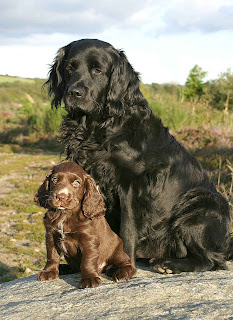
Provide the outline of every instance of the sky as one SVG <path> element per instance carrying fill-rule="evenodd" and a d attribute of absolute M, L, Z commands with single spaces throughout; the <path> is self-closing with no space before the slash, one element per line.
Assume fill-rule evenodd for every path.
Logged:
<path fill-rule="evenodd" d="M 190 71 L 196 64 L 208 73 L 205 80 L 215 79 L 219 77 L 220 73 L 225 72 L 229 69 L 233 70 L 233 0 L 146 0 L 142 1 L 124 0 L 29 0 L 0 0 L 0 74 L 34 78 L 47 78 L 49 69 L 59 48 L 75 40 L 86 38 L 95 38 L 111 43 L 115 48 L 124 50 L 135 70 L 139 72 L 144 83 L 175 83 L 184 84 Z"/>

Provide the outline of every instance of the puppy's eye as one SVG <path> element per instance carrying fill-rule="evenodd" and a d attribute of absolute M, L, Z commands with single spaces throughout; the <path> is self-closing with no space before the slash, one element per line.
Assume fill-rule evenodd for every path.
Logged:
<path fill-rule="evenodd" d="M 78 180 L 74 180 L 73 182 L 73 186 L 77 187 L 78 186 L 80 185 L 80 181 Z"/>
<path fill-rule="evenodd" d="M 102 71 L 98 68 L 94 68 L 93 70 L 95 74 L 100 74 L 101 72 Z"/>
<path fill-rule="evenodd" d="M 56 177 L 54 177 L 50 180 L 54 183 L 52 184 L 56 184 L 58 180 Z"/>

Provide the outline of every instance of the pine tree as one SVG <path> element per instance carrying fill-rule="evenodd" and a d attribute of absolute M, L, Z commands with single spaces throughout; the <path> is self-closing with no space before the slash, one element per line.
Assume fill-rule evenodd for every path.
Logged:
<path fill-rule="evenodd" d="M 204 85 L 203 80 L 207 74 L 207 72 L 203 71 L 202 68 L 197 65 L 195 65 L 191 70 L 188 76 L 185 84 L 184 93 L 186 100 L 192 101 L 195 102 L 200 99 L 204 92 L 204 88 L 205 84 Z"/>

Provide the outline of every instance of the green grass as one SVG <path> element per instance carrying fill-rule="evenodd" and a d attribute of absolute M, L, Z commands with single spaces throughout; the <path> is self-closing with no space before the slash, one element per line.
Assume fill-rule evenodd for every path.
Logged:
<path fill-rule="evenodd" d="M 141 85 L 141 89 L 144 95 L 148 101 L 150 106 L 155 113 L 161 118 L 165 126 L 167 126 L 172 130 L 176 131 L 186 127 L 191 128 L 201 127 L 205 126 L 212 127 L 216 126 L 223 127 L 221 126 L 233 128 L 233 112 L 231 111 L 226 115 L 222 110 L 214 109 L 207 105 L 199 102 L 195 104 L 185 101 L 181 101 L 173 94 L 168 93 L 163 91 L 157 92 L 152 90 L 145 85 Z"/>
<path fill-rule="evenodd" d="M 10 77 L 8 82 L 0 82 L 0 117 L 0 128 L 0 138 L 4 143 L 18 145 L 24 147 L 36 147 L 46 149 L 50 142 L 50 147 L 53 147 L 55 151 L 60 151 L 58 143 L 55 145 L 54 140 L 59 133 L 59 128 L 63 117 L 66 113 L 63 107 L 56 110 L 51 110 L 50 103 L 45 90 L 42 94 L 41 87 L 45 80 L 41 79 L 24 79 L 29 81 L 13 81 L 16 77 Z M 162 120 L 165 126 L 176 132 L 184 128 L 211 127 L 220 127 L 233 128 L 233 112 L 231 111 L 227 114 L 220 110 L 211 108 L 208 104 L 203 102 L 194 104 L 183 100 L 182 95 L 182 86 L 172 86 L 166 85 L 158 87 L 141 84 L 141 90 L 153 110 Z M 9 79 L 2 75 L 2 79 Z"/>
<path fill-rule="evenodd" d="M 0 176 L 3 175 L 11 173 L 12 174 L 16 172 L 17 173 L 22 175 L 29 175 L 30 183 L 31 183 L 32 179 L 31 181 L 30 173 L 33 174 L 34 178 L 33 180 L 35 180 L 36 175 L 41 173 L 40 168 L 37 168 L 37 164 L 38 162 L 43 163 L 46 168 L 48 169 L 54 164 L 54 160 L 50 160 L 56 158 L 58 162 L 60 159 L 60 157 L 56 155 L 44 154 L 13 154 L 15 153 L 9 154 L 2 153 L 1 154 L 2 150 L 0 146 L 0 159 L 4 164 L 4 166 L 0 166 Z M 11 180 L 15 183 L 16 182 L 17 184 L 17 181 Z M 25 181 L 24 181 L 22 185 L 25 185 Z M 4 146 L 3 149 L 4 151 Z M 19 185 L 19 180 L 18 183 Z"/>
<path fill-rule="evenodd" d="M 54 165 L 58 163 L 62 160 L 59 155 L 53 154 L 29 154 L 9 153 L 9 149 L 5 146 L 0 150 L 0 179 L 8 178 L 1 184 L 6 186 L 6 190 L 1 190 L 6 193 L 1 193 L 0 200 L 0 223 L 2 227 L 0 233 L 0 249 L 1 253 L 0 266 L 0 282 L 8 281 L 16 278 L 23 277 L 41 270 L 44 266 L 46 260 L 45 239 L 45 230 L 43 224 L 43 216 L 46 210 L 36 205 L 33 200 L 36 191 L 43 181 L 48 170 Z M 6 151 L 7 149 L 8 153 L 2 153 L 1 151 Z"/>
<path fill-rule="evenodd" d="M 61 149 L 57 142 L 58 131 L 65 110 L 51 111 L 47 96 L 41 94 L 41 87 L 44 81 L 40 79 L 23 79 L 15 77 L 0 76 L 0 178 L 4 187 L 0 194 L 0 222 L 1 226 L 0 237 L 0 245 L 1 257 L 0 262 L 0 282 L 7 281 L 37 272 L 43 268 L 46 260 L 45 239 L 45 232 L 43 224 L 43 216 L 46 210 L 37 206 L 33 200 L 35 192 L 44 179 L 46 173 L 53 165 L 60 163 L 62 159 L 59 155 Z M 172 133 L 201 163 L 220 192 L 228 199 L 233 213 L 233 155 L 232 151 L 233 139 L 233 111 L 226 114 L 203 103 L 193 104 L 181 101 L 180 88 L 171 86 L 166 89 L 152 90 L 150 86 L 141 84 L 142 91 L 155 113 L 162 118 L 164 125 L 169 127 Z M 52 127 L 49 127 L 48 123 L 52 123 Z"/>
<path fill-rule="evenodd" d="M 66 113 L 64 108 L 60 108 L 52 110 L 47 95 L 42 93 L 41 88 L 45 80 L 37 79 L 32 79 L 32 82 L 0 82 L 0 140 L 6 144 L 12 144 L 27 147 L 36 147 L 46 149 L 50 145 L 51 150 L 60 151 L 58 143 L 55 140 L 59 132 L 59 128 L 63 117 Z"/>
<path fill-rule="evenodd" d="M 26 78 L 17 77 L 4 75 L 0 75 L 0 83 L 7 83 L 11 82 L 10 83 L 18 81 L 26 83 L 30 83 L 30 84 L 34 83 L 34 79 Z"/>

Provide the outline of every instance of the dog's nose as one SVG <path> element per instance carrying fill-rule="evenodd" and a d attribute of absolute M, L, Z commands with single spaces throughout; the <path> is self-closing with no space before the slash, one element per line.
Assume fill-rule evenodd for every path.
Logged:
<path fill-rule="evenodd" d="M 72 86 L 68 88 L 68 94 L 73 97 L 78 98 L 79 98 L 79 99 L 83 97 L 85 93 L 83 88 L 79 87 L 74 87 Z"/>
<path fill-rule="evenodd" d="M 56 198 L 61 201 L 67 200 L 68 199 L 68 195 L 64 193 L 60 193 L 56 195 Z"/>

